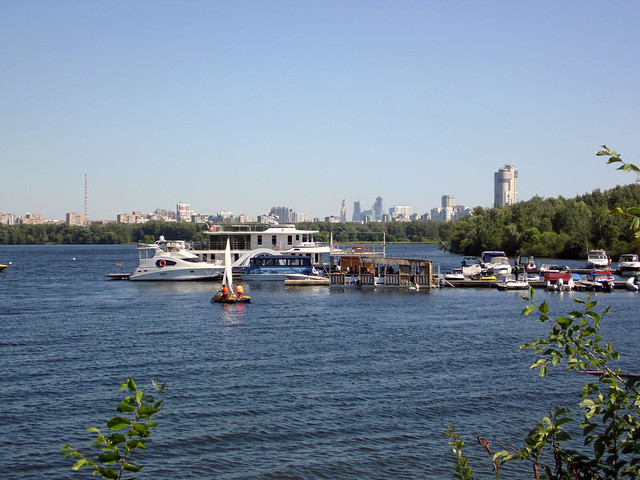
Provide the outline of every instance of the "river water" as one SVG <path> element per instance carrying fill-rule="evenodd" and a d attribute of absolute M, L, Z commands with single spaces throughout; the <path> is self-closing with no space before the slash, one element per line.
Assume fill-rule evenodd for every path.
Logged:
<path fill-rule="evenodd" d="M 318 287 L 286 288 L 278 282 L 245 283 L 245 292 L 253 298 L 252 304 L 224 305 L 209 303 L 218 283 L 149 283 L 106 280 L 105 273 L 132 272 L 136 265 L 136 246 L 0 246 L 0 263 L 12 263 L 0 276 L 0 472 L 3 479 L 78 478 L 90 473 L 70 473 L 71 460 L 61 456 L 61 445 L 68 443 L 90 455 L 94 437 L 84 429 L 104 426 L 123 396 L 117 386 L 130 375 L 144 388 L 154 379 L 168 384 L 150 448 L 137 460 L 145 466 L 138 478 L 294 479 L 345 479 L 452 478 L 452 454 L 443 431 L 452 422 L 467 441 L 466 451 L 477 474 L 491 478 L 491 465 L 485 449 L 474 441 L 478 434 L 489 440 L 494 451 L 521 443 L 529 428 L 555 405 L 576 408 L 583 375 L 557 370 L 541 380 L 530 368 L 532 354 L 518 351 L 521 344 L 545 335 L 547 327 L 519 315 L 526 304 L 517 292 L 450 288 L 416 292 Z M 612 312 L 605 317 L 603 333 L 621 353 L 624 369 L 639 369 L 638 294 L 618 290 L 612 294 L 593 294 L 600 308 L 612 304 Z M 443 272 L 460 265 L 461 257 L 439 251 L 434 245 L 388 245 L 386 255 L 433 259 Z M 538 301 L 546 300 L 555 314 L 564 314 L 576 308 L 573 298 L 581 293 L 549 293 L 539 290 L 535 296 Z M 530 478 L 530 470 L 511 472 L 507 478 Z"/>

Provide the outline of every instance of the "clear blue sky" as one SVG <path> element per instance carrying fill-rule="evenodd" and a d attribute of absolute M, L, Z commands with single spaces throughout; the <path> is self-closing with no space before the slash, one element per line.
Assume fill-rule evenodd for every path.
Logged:
<path fill-rule="evenodd" d="M 130 0 L 0 0 L 0 213 L 41 212 L 48 218 L 63 218 L 66 211 L 84 211 L 84 174 L 89 177 L 89 211 L 91 219 L 109 219 L 132 210 L 174 209 L 178 201 L 188 202 L 199 214 L 228 210 L 254 216 L 284 205 L 315 218 L 339 214 L 341 201 L 346 198 L 350 218 L 354 201 L 360 200 L 366 210 L 382 195 L 385 208 L 407 204 L 420 214 L 440 205 L 442 194 L 456 195 L 458 204 L 492 206 L 493 172 L 508 162 L 519 169 L 519 198 L 572 196 L 634 181 L 593 155 L 603 142 L 619 151 L 627 161 L 640 163 L 640 2 L 634 0 L 446 1 Z"/>

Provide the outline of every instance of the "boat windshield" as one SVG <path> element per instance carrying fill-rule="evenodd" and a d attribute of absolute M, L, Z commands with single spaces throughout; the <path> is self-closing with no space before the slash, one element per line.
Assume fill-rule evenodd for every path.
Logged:
<path fill-rule="evenodd" d="M 149 259 L 154 257 L 155 255 L 160 253 L 160 250 L 156 248 L 142 248 L 138 250 L 138 256 L 139 260 Z"/>

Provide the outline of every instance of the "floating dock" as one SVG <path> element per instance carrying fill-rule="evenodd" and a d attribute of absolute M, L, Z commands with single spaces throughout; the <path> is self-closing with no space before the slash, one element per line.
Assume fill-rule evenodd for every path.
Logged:
<path fill-rule="evenodd" d="M 326 286 L 330 285 L 330 280 L 327 278 L 318 278 L 314 279 L 308 278 L 303 279 L 288 279 L 284 280 L 284 285 L 287 286 Z"/>
<path fill-rule="evenodd" d="M 112 273 L 104 275 L 108 278 L 112 280 L 129 280 L 131 276 L 131 273 Z"/>

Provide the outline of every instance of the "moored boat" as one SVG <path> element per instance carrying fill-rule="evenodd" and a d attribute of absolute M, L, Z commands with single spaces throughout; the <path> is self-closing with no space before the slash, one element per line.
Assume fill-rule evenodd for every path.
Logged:
<path fill-rule="evenodd" d="M 615 285 L 615 278 L 610 271 L 606 270 L 598 271 L 600 270 L 596 270 L 586 276 L 586 280 L 581 282 L 585 289 L 589 290 L 607 292 L 613 292 Z"/>
<path fill-rule="evenodd" d="M 497 284 L 496 287 L 500 290 L 527 290 L 529 287 L 529 283 L 526 277 L 522 278 L 516 278 L 516 275 L 510 274 L 512 275 L 507 275 L 504 281 Z"/>
<path fill-rule="evenodd" d="M 154 244 L 142 244 L 138 246 L 138 253 L 139 265 L 128 278 L 133 281 L 179 281 L 212 280 L 221 278 L 224 267 L 220 262 L 215 264 L 203 262 L 189 248 L 186 242 L 181 240 L 165 240 L 162 235 Z"/>
<path fill-rule="evenodd" d="M 619 259 L 617 268 L 616 273 L 621 276 L 633 276 L 640 273 L 640 260 L 637 254 L 622 254 Z"/>
<path fill-rule="evenodd" d="M 528 273 L 537 272 L 537 267 L 534 256 L 526 254 L 521 254 L 516 258 L 515 265 L 519 266 L 524 269 L 525 272 Z"/>
<path fill-rule="evenodd" d="M 248 262 L 241 260 L 233 265 L 233 275 L 240 275 L 243 280 L 276 280 L 281 281 L 295 275 L 308 276 L 318 276 L 318 272 L 312 264 L 311 258 L 306 256 L 284 255 L 269 253 L 261 253 L 247 258 Z"/>
<path fill-rule="evenodd" d="M 0 264 L 0 272 L 1 272 L 6 268 L 9 266 L 5 264 Z"/>
<path fill-rule="evenodd" d="M 482 266 L 486 269 L 488 273 L 497 277 L 512 274 L 512 268 L 506 255 L 503 251 L 483 251 L 481 257 Z"/>
<path fill-rule="evenodd" d="M 209 225 L 204 232 L 208 238 L 207 242 L 200 244 L 194 244 L 194 253 L 205 262 L 224 261 L 227 239 L 230 245 L 231 259 L 235 266 L 240 266 L 239 261 L 263 253 L 269 252 L 274 254 L 310 257 L 313 266 L 318 266 L 322 264 L 324 256 L 329 254 L 331 246 L 314 241 L 314 235 L 319 232 L 315 230 L 298 230 L 295 225 Z"/>
<path fill-rule="evenodd" d="M 609 258 L 604 250 L 592 250 L 588 252 L 588 256 L 586 264 L 586 269 L 608 269 L 611 263 Z"/>
<path fill-rule="evenodd" d="M 560 291 L 573 290 L 575 284 L 571 272 L 548 272 L 544 273 L 545 290 L 549 291 Z"/>

